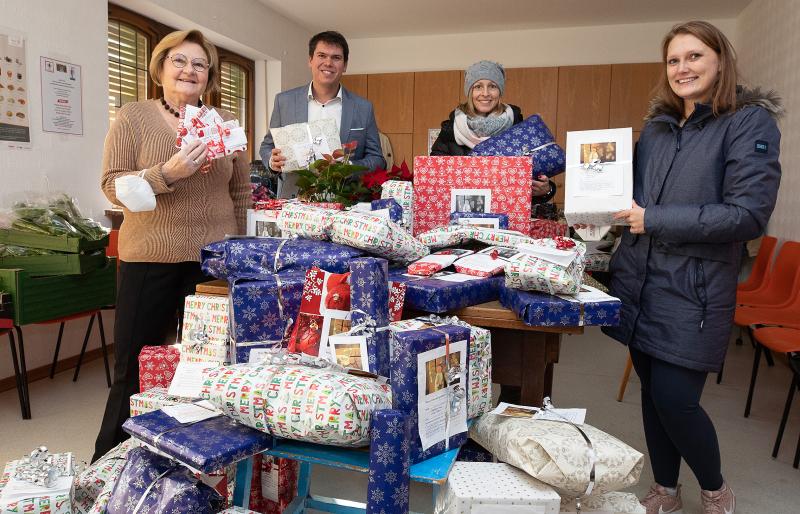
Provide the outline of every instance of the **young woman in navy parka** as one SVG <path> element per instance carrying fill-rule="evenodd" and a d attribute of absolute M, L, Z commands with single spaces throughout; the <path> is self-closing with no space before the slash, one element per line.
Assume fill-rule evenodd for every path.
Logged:
<path fill-rule="evenodd" d="M 607 334 L 628 346 L 642 385 L 642 411 L 646 440 L 656 483 L 642 502 L 649 514 L 680 512 L 682 508 L 678 478 L 681 460 L 685 460 L 699 481 L 704 513 L 733 514 L 736 498 L 722 477 L 718 442 L 714 426 L 699 402 L 708 372 L 718 372 L 723 362 L 731 333 L 742 244 L 763 234 L 775 204 L 780 180 L 779 148 L 780 134 L 775 119 L 782 111 L 776 95 L 738 87 L 735 54 L 729 41 L 717 28 L 705 22 L 695 21 L 676 25 L 664 38 L 662 49 L 665 71 L 636 149 L 634 175 L 634 205 L 616 216 L 629 223 L 610 265 L 612 274 L 611 292 L 624 302 L 620 326 L 604 329 Z"/>

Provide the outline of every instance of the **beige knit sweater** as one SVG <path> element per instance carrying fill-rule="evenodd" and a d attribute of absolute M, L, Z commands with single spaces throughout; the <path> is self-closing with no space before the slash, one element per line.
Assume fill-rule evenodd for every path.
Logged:
<path fill-rule="evenodd" d="M 120 204 L 115 195 L 115 178 L 145 170 L 144 176 L 156 194 L 157 204 L 155 210 L 147 212 L 131 212 L 123 207 L 124 217 L 119 236 L 119 256 L 122 261 L 171 263 L 200 260 L 200 249 L 206 244 L 223 239 L 226 234 L 244 234 L 246 227 L 246 211 L 251 205 L 248 158 L 245 152 L 214 160 L 209 173 L 198 173 L 167 186 L 160 168 L 178 151 L 175 146 L 176 133 L 163 118 L 160 112 L 161 106 L 158 99 L 125 104 L 120 110 L 106 137 L 103 158 L 102 190 L 111 203 Z M 232 119 L 234 115 L 218 109 L 224 119 Z"/>

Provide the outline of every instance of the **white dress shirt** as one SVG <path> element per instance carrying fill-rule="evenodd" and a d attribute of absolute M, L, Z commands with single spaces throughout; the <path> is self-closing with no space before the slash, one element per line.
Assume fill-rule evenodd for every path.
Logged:
<path fill-rule="evenodd" d="M 322 119 L 335 119 L 337 128 L 341 129 L 342 107 L 342 89 L 341 84 L 335 97 L 323 104 L 313 97 L 312 83 L 310 83 L 308 90 L 308 122 L 316 121 Z"/>

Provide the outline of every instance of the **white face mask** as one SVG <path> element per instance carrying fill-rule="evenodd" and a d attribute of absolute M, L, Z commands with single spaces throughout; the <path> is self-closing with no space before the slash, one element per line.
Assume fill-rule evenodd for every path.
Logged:
<path fill-rule="evenodd" d="M 115 189 L 117 198 L 130 212 L 138 212 L 151 211 L 156 208 L 156 200 L 155 195 L 150 185 L 143 177 L 145 171 L 142 171 L 135 175 L 126 175 L 115 179 Z"/>

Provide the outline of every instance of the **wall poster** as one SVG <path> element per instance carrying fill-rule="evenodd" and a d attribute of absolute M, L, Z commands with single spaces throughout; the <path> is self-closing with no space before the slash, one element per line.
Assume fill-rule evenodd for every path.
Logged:
<path fill-rule="evenodd" d="M 28 83 L 25 46 L 25 40 L 23 36 L 0 32 L 0 144 L 7 148 L 30 148 L 30 124 L 28 90 Z"/>
<path fill-rule="evenodd" d="M 42 119 L 44 131 L 76 135 L 83 135 L 82 114 L 82 89 L 81 66 L 74 64 L 68 63 L 45 57 L 40 57 L 42 96 Z"/>

